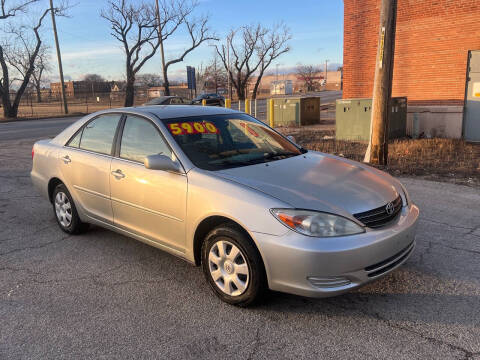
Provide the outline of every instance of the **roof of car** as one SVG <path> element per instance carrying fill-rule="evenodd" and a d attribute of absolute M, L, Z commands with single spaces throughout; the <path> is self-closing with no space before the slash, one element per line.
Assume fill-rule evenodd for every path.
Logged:
<path fill-rule="evenodd" d="M 154 105 L 150 106 L 146 106 L 115 109 L 111 110 L 114 111 L 136 112 L 142 114 L 153 114 L 162 119 L 177 118 L 193 116 L 210 115 L 219 115 L 224 114 L 239 113 L 239 111 L 221 107 L 209 106 L 187 105 Z"/>

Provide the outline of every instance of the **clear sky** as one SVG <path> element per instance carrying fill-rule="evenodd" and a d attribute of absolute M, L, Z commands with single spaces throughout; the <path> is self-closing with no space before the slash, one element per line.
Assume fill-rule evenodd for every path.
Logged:
<path fill-rule="evenodd" d="M 292 37 L 290 44 L 292 50 L 278 59 L 279 71 L 287 71 L 299 63 L 321 65 L 328 59 L 331 64 L 341 64 L 343 49 L 343 0 L 301 0 L 297 1 L 285 0 L 200 0 L 198 14 L 206 14 L 210 15 L 211 27 L 223 42 L 230 29 L 246 24 L 261 22 L 266 27 L 283 20 L 291 31 Z M 119 42 L 110 35 L 109 23 L 99 15 L 102 8 L 106 6 L 106 0 L 76 0 L 76 4 L 69 12 L 70 18 L 57 18 L 57 24 L 64 65 L 64 73 L 67 78 L 80 79 L 85 73 L 98 73 L 110 80 L 124 78 L 124 56 Z M 214 49 L 205 44 L 186 57 L 184 62 L 171 67 L 171 78 L 180 79 L 187 75 L 184 69 L 187 65 L 196 66 L 207 62 L 212 58 Z M 166 41 L 165 47 L 167 61 L 171 54 L 178 54 L 187 40 L 183 32 Z M 156 54 L 144 67 L 141 72 L 161 73 L 160 57 Z M 51 38 L 51 24 L 49 20 L 44 30 L 45 37 Z M 50 40 L 53 52 L 53 44 Z"/>

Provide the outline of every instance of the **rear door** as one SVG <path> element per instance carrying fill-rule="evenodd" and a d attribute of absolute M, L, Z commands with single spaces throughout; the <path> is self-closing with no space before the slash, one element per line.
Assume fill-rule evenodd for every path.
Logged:
<path fill-rule="evenodd" d="M 185 175 L 159 170 L 153 170 L 145 168 L 143 162 L 147 155 L 162 154 L 175 159 L 174 155 L 155 124 L 147 118 L 127 114 L 123 128 L 119 133 L 121 137 L 116 156 L 112 161 L 110 181 L 111 185 L 111 195 L 115 226 L 145 237 L 170 248 L 183 252 L 185 247 L 185 230 L 187 179 Z"/>
<path fill-rule="evenodd" d="M 112 159 L 113 140 L 122 114 L 102 114 L 83 126 L 62 150 L 58 159 L 64 182 L 74 198 L 75 202 L 82 208 L 89 217 L 109 223 L 113 223 L 113 215 L 110 197 L 110 167 Z"/>

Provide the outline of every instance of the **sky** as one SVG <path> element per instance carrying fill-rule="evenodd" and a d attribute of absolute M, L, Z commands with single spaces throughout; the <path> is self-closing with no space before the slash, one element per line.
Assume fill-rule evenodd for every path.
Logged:
<path fill-rule="evenodd" d="M 289 72 L 299 63 L 325 66 L 325 59 L 335 67 L 342 63 L 343 55 L 343 0 L 302 0 L 298 1 L 276 0 L 200 0 L 196 14 L 209 14 L 211 27 L 224 44 L 228 30 L 244 25 L 260 23 L 266 27 L 282 21 L 288 26 L 292 35 L 290 43 L 291 51 L 283 55 L 274 63 L 270 72 L 274 72 L 278 63 L 279 73 Z M 121 79 L 125 77 L 124 56 L 121 44 L 110 35 L 109 23 L 99 15 L 102 8 L 106 6 L 106 0 L 76 0 L 75 5 L 70 9 L 68 18 L 57 18 L 57 24 L 65 77 L 69 79 L 80 80 L 86 73 L 97 73 L 109 80 Z M 188 55 L 182 63 L 176 64 L 169 68 L 170 79 L 181 80 L 186 76 L 185 66 L 197 66 L 208 62 L 213 58 L 214 48 L 205 43 Z M 178 54 L 187 43 L 188 39 L 183 30 L 173 37 L 168 39 L 165 44 L 166 60 Z M 156 54 L 142 69 L 139 73 L 160 73 L 161 69 L 160 55 Z M 46 38 L 53 39 L 50 18 L 43 31 Z M 54 52 L 53 41 L 48 41 L 52 49 L 52 56 Z M 55 60 L 53 64 L 55 70 L 57 65 Z M 51 78 L 55 79 L 56 75 L 52 73 Z"/>

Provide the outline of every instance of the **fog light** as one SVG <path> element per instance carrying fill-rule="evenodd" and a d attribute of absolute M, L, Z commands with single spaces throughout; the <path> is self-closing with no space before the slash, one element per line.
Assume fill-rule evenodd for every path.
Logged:
<path fill-rule="evenodd" d="M 307 277 L 307 280 L 314 286 L 318 288 L 330 288 L 346 286 L 350 284 L 351 284 L 351 282 L 348 278 L 342 277 Z"/>

